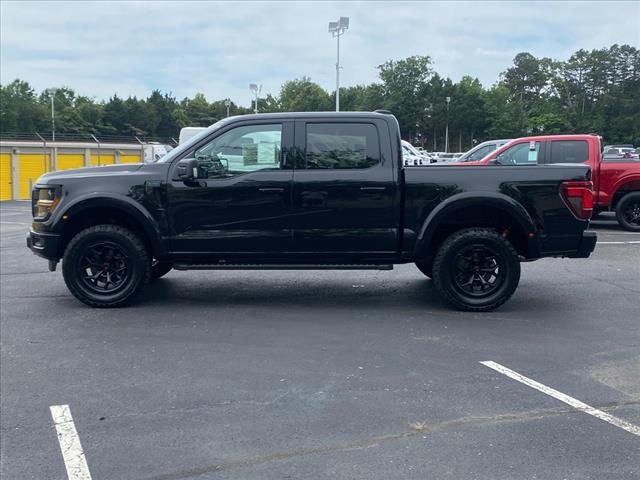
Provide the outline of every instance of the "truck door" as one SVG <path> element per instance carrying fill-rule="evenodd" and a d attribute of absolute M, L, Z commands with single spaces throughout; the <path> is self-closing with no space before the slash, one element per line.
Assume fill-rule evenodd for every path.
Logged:
<path fill-rule="evenodd" d="M 177 162 L 172 165 L 167 191 L 168 221 L 172 232 L 171 250 L 178 253 L 215 255 L 222 258 L 278 255 L 289 250 L 291 238 L 290 220 L 291 208 L 290 201 L 293 170 L 290 153 L 293 141 L 293 122 L 265 120 L 235 123 L 194 147 L 185 158 L 194 157 L 198 160 L 198 180 L 185 182 L 178 179 L 175 173 Z"/>
<path fill-rule="evenodd" d="M 399 209 L 398 169 L 392 156 L 389 129 L 384 121 L 355 118 L 351 119 L 324 119 L 297 121 L 295 130 L 296 156 L 294 171 L 292 207 L 293 250 L 300 256 L 329 261 L 333 258 L 345 261 L 363 259 L 389 259 L 396 255 L 398 247 Z"/>

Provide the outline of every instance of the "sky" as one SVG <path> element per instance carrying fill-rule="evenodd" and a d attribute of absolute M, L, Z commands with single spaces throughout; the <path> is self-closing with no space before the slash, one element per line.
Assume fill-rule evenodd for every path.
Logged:
<path fill-rule="evenodd" d="M 466 74 L 479 78 L 486 88 L 492 85 L 520 51 L 565 61 L 575 50 L 608 47 L 615 43 L 640 47 L 640 1 L 491 2 L 435 1 L 302 2 L 122 1 L 19 2 L 2 0 L 0 4 L 0 83 L 5 84 L 16 78 L 26 80 L 38 91 L 50 87 L 67 86 L 97 100 L 106 100 L 113 95 L 146 97 L 156 88 L 182 99 L 203 92 L 209 101 L 230 97 L 237 104 L 249 106 L 251 99 L 248 83 L 263 84 L 261 96 L 278 93 L 284 81 L 307 76 L 331 93 L 335 88 L 336 41 L 328 32 L 328 22 L 343 16 L 350 17 L 350 28 L 341 38 L 341 87 L 377 81 L 377 66 L 391 59 L 397 60 L 413 55 L 430 55 L 435 71 L 456 81 Z"/>

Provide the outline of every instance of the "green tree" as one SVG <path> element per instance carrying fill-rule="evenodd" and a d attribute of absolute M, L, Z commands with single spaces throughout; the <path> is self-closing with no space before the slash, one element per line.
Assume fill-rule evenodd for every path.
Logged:
<path fill-rule="evenodd" d="M 430 57 L 426 56 L 412 56 L 405 59 L 396 61 L 390 60 L 379 66 L 379 77 L 382 82 L 381 91 L 384 101 L 384 107 L 394 113 L 397 118 L 406 138 L 413 138 L 421 129 L 426 105 L 425 100 L 429 81 L 433 74 Z"/>
<path fill-rule="evenodd" d="M 279 104 L 282 111 L 298 112 L 317 111 L 326 111 L 331 110 L 331 97 L 324 89 L 307 77 L 302 78 L 285 82 L 281 89 L 280 93 Z"/>
<path fill-rule="evenodd" d="M 47 115 L 47 111 L 38 101 L 34 90 L 27 82 L 17 79 L 4 87 L 0 85 L 0 130 L 7 132 L 11 131 L 16 132 L 21 132 L 50 131 L 50 115 Z"/>

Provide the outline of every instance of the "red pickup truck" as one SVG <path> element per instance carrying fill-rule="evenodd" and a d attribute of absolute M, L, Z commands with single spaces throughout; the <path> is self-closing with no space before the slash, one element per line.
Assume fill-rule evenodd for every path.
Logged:
<path fill-rule="evenodd" d="M 526 137 L 515 139 L 478 161 L 460 163 L 456 165 L 521 165 L 583 163 L 592 166 L 592 179 L 594 187 L 594 214 L 604 211 L 615 211 L 618 221 L 623 228 L 632 231 L 640 231 L 640 160 L 623 156 L 602 156 L 601 136 L 593 135 L 549 135 Z"/>

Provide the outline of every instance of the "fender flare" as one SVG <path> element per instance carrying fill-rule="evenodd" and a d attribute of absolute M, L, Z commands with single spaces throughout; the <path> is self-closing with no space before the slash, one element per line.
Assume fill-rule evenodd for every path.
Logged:
<path fill-rule="evenodd" d="M 90 194 L 85 194 L 73 199 L 69 204 L 63 206 L 64 208 L 57 211 L 55 216 L 52 220 L 52 225 L 59 225 L 60 230 L 63 227 L 64 223 L 61 219 L 63 215 L 74 216 L 86 210 L 93 208 L 102 208 L 106 207 L 116 209 L 132 218 L 143 227 L 145 233 L 149 239 L 153 255 L 158 255 L 163 252 L 160 229 L 156 221 L 144 207 L 129 197 L 123 195 L 111 193 L 107 195 L 103 195 L 92 193 Z"/>
<path fill-rule="evenodd" d="M 524 207 L 514 199 L 504 194 L 492 192 L 466 192 L 454 195 L 438 205 L 430 213 L 424 222 L 419 231 L 414 250 L 414 258 L 425 257 L 430 243 L 439 226 L 443 224 L 452 214 L 467 207 L 476 206 L 488 207 L 498 209 L 514 219 L 520 230 L 526 235 L 537 231 L 534 221 Z"/>
<path fill-rule="evenodd" d="M 624 176 L 617 181 L 613 189 L 612 199 L 615 196 L 621 188 L 628 184 L 639 183 L 639 191 L 640 189 L 640 175 L 636 174 L 637 173 L 633 173 Z"/>

